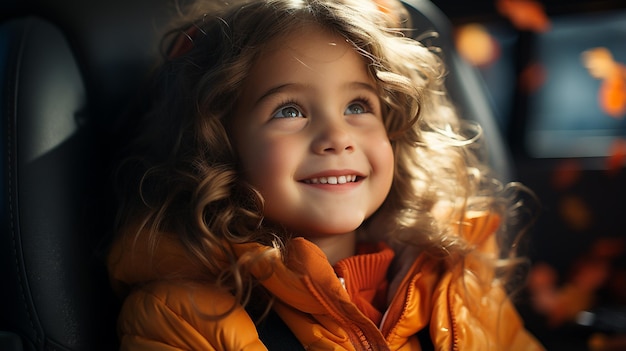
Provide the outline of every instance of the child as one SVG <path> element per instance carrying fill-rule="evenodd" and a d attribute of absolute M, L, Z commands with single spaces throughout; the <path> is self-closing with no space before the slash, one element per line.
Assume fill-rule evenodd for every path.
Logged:
<path fill-rule="evenodd" d="M 498 258 L 495 235 L 505 212 L 497 188 L 473 150 L 479 130 L 459 121 L 444 92 L 442 63 L 434 53 L 399 32 L 406 19 L 398 3 L 338 0 L 262 0 L 207 8 L 216 2 L 200 1 L 176 33 L 166 59 L 157 72 L 153 98 L 133 146 L 133 156 L 124 163 L 120 234 L 110 251 L 109 268 L 114 287 L 125 297 L 118 325 L 123 350 L 263 350 L 270 346 L 282 350 L 538 350 L 542 347 L 525 331 L 494 270 Z"/>

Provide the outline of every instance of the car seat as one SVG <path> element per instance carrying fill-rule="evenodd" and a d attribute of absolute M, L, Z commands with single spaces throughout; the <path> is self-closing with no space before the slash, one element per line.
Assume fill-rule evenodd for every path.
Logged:
<path fill-rule="evenodd" d="M 111 161 L 116 142 L 115 125 L 141 85 L 143 79 L 158 55 L 159 29 L 175 12 L 172 0 L 104 1 L 37 0 L 21 2 L 8 0 L 0 5 L 0 100 L 2 169 L 0 255 L 0 349 L 9 351 L 26 350 L 116 350 L 115 321 L 119 303 L 109 288 L 104 259 L 113 219 L 111 188 Z M 510 177 L 510 161 L 493 116 L 493 110 L 477 73 L 461 60 L 454 49 L 451 26 L 447 19 L 429 0 L 405 0 L 418 34 L 430 30 L 440 34 L 429 43 L 442 48 L 449 67 L 448 87 L 463 116 L 480 122 L 484 127 L 492 165 L 504 180 Z"/>

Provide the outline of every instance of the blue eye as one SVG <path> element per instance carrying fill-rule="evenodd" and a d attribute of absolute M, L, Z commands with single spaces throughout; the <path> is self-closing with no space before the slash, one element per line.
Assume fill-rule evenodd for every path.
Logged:
<path fill-rule="evenodd" d="M 272 116 L 272 118 L 291 118 L 304 117 L 304 116 L 300 110 L 295 106 L 291 105 L 287 105 L 278 109 Z"/>
<path fill-rule="evenodd" d="M 363 114 L 369 112 L 369 110 L 364 103 L 358 102 L 356 103 L 352 103 L 348 106 L 344 112 L 346 115 L 357 114 Z"/>

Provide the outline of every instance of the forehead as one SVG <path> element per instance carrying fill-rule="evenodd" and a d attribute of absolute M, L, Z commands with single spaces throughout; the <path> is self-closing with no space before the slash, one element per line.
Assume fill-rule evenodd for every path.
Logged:
<path fill-rule="evenodd" d="M 326 63 L 339 59 L 350 51 L 355 51 L 346 38 L 332 31 L 317 24 L 305 24 L 295 28 L 284 36 L 275 39 L 268 43 L 261 52 L 260 58 L 266 58 L 280 51 L 290 53 L 296 59 L 306 59 L 315 62 Z"/>
<path fill-rule="evenodd" d="M 244 84 L 244 90 L 262 90 L 269 85 L 275 85 L 280 82 L 287 83 L 291 80 L 300 81 L 304 80 L 312 83 L 320 80 L 330 82 L 340 79 L 347 79 L 346 76 L 365 81 L 373 81 L 370 77 L 365 59 L 351 43 L 344 37 L 317 24 L 305 24 L 295 28 L 287 34 L 268 42 L 260 51 L 254 61 Z"/>

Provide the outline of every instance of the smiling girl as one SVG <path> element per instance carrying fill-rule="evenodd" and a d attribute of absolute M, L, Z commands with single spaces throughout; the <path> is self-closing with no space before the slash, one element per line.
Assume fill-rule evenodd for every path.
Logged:
<path fill-rule="evenodd" d="M 311 0 L 246 1 L 214 8 L 216 2 L 198 1 L 174 36 L 168 55 L 157 71 L 153 97 L 120 174 L 120 192 L 126 196 L 120 208 L 120 233 L 111 250 L 108 266 L 114 286 L 125 298 L 118 325 L 123 350 L 423 350 L 537 350 L 542 348 L 524 329 L 494 270 L 500 255 L 495 242 L 506 210 L 487 169 L 472 152 L 475 140 L 449 103 L 443 87 L 441 59 L 418 42 L 403 36 L 398 28 L 407 22 L 398 2 Z"/>

